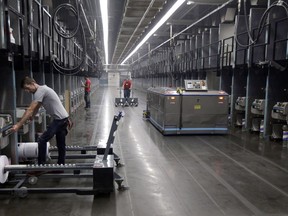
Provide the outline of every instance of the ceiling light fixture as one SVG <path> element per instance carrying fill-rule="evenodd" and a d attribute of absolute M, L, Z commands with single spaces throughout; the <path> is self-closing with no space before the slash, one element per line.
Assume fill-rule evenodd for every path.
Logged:
<path fill-rule="evenodd" d="M 177 9 L 187 0 L 177 0 L 177 1 L 169 10 L 161 19 L 151 30 L 143 39 L 136 47 L 121 63 L 122 66 L 138 49 L 158 30 L 158 28 L 162 26 Z"/>
<path fill-rule="evenodd" d="M 187 5 L 190 5 L 196 3 L 193 1 L 189 1 L 191 0 L 187 1 Z"/>
<path fill-rule="evenodd" d="M 105 61 L 107 65 L 108 63 L 108 0 L 99 0 L 100 4 L 101 16 L 102 20 L 103 34 L 104 47 L 105 55 Z"/>

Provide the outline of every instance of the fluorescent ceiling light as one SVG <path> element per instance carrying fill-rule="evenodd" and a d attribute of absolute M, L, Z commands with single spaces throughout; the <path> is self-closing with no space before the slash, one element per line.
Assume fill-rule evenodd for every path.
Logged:
<path fill-rule="evenodd" d="M 187 1 L 187 5 L 190 5 L 196 3 L 193 1 L 189 1 L 191 0 Z"/>
<path fill-rule="evenodd" d="M 99 0 L 100 4 L 101 16 L 102 20 L 103 34 L 104 45 L 105 57 L 105 61 L 107 65 L 108 63 L 108 0 Z"/>
<path fill-rule="evenodd" d="M 174 12 L 187 0 L 177 0 L 177 1 L 169 10 L 161 19 L 151 30 L 143 39 L 129 55 L 122 61 L 121 65 L 122 65 L 138 50 L 153 34 L 157 31 L 159 27 L 161 27 L 163 23 L 165 23 Z"/>

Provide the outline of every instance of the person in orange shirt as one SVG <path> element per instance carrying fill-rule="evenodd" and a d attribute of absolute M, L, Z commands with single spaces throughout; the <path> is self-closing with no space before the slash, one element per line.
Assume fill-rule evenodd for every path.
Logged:
<path fill-rule="evenodd" d="M 90 98 L 91 86 L 91 82 L 88 76 L 85 76 L 85 83 L 81 86 L 84 87 L 84 92 L 85 90 L 84 96 L 85 104 L 85 108 L 90 108 Z"/>
<path fill-rule="evenodd" d="M 132 87 L 132 83 L 130 79 L 125 79 L 123 83 L 124 97 L 126 100 L 127 102 L 127 100 L 130 96 L 131 89 Z"/>

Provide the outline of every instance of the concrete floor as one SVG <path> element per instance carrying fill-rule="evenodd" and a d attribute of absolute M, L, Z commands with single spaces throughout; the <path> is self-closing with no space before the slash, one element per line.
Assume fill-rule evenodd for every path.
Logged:
<path fill-rule="evenodd" d="M 267 215 L 280 216 L 288 215 L 288 168 L 287 148 L 282 148 L 282 144 L 270 142 L 260 139 L 257 134 L 250 134 L 237 129 L 232 129 L 228 135 L 218 135 L 162 136 L 149 122 L 142 119 L 142 113 L 146 105 L 146 95 L 136 90 L 134 96 L 139 98 L 139 107 L 114 107 L 114 98 L 119 96 L 119 89 L 102 87 L 92 96 L 92 105 L 90 110 L 85 110 L 82 105 L 73 117 L 75 125 L 72 131 L 68 134 L 67 145 L 95 145 L 100 142 L 106 142 L 109 134 L 113 116 L 120 110 L 124 111 L 125 115 L 120 121 L 114 143 L 114 151 L 119 155 L 124 166 L 115 169 L 125 179 L 124 184 L 130 190 L 118 191 L 115 183 L 115 192 L 105 196 L 99 196 L 68 194 L 30 194 L 25 198 L 8 195 L 0 195 L 0 216 L 40 216 L 107 216 L 215 216 L 226 215 L 230 216 Z M 74 179 L 55 180 L 39 179 L 37 186 L 48 185 L 52 188 L 62 185 L 75 186 L 88 186 L 92 184 L 92 179 Z M 86 158 L 85 162 L 92 161 Z"/>

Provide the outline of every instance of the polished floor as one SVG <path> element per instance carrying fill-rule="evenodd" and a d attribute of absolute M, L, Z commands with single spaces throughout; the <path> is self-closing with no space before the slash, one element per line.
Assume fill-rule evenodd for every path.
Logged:
<path fill-rule="evenodd" d="M 114 98 L 119 96 L 119 90 L 112 87 L 100 87 L 92 97 L 92 104 L 90 109 L 86 111 L 82 105 L 73 117 L 75 126 L 68 136 L 67 145 L 94 145 L 107 140 L 113 116 L 122 110 L 126 115 L 120 121 L 114 143 L 114 151 L 119 155 L 124 166 L 115 169 L 124 179 L 124 185 L 130 189 L 122 191 L 118 191 L 115 183 L 115 191 L 108 196 L 98 196 L 54 193 L 56 194 L 30 194 L 25 198 L 9 195 L 0 196 L 0 216 L 40 216 L 150 216 L 239 216 L 260 215 L 281 216 L 288 215 L 288 150 L 282 146 L 281 142 L 271 142 L 262 139 L 256 134 L 251 134 L 240 129 L 231 129 L 230 134 L 226 135 L 163 136 L 147 121 L 142 119 L 142 113 L 146 105 L 146 94 L 135 89 L 134 96 L 139 98 L 139 107 L 114 107 Z M 39 179 L 37 185 L 48 185 L 52 188 L 65 184 L 71 186 L 85 186 L 92 184 L 91 179 L 77 179 L 61 179 L 50 182 L 44 179 Z"/>

